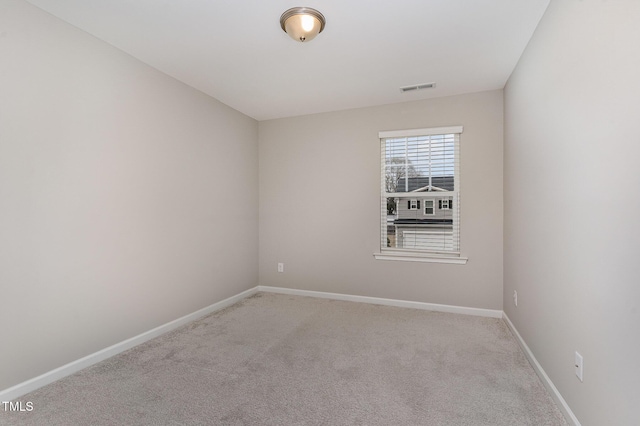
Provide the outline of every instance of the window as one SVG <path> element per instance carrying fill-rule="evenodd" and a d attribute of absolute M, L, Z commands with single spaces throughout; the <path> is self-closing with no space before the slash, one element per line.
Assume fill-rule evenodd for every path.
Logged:
<path fill-rule="evenodd" d="M 462 126 L 453 127 L 380 132 L 381 154 L 381 251 L 375 254 L 376 259 L 422 261 L 450 263 L 466 263 L 466 258 L 460 256 L 460 193 L 459 142 Z"/>
<path fill-rule="evenodd" d="M 424 215 L 433 215 L 435 214 L 434 205 L 434 200 L 430 199 L 426 199 L 428 200 L 424 200 Z"/>

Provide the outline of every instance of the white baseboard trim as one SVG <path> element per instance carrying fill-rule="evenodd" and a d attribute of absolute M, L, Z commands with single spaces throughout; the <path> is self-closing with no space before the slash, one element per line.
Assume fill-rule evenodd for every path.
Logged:
<path fill-rule="evenodd" d="M 0 401 L 11 401 L 37 389 L 81 370 L 161 335 L 202 317 L 232 305 L 245 298 L 254 294 L 259 290 L 255 287 L 201 309 L 143 333 L 106 348 L 31 379 L 4 390 L 0 391 Z"/>
<path fill-rule="evenodd" d="M 532 352 L 511 321 L 505 312 L 503 312 L 503 318 L 506 323 L 516 338 L 533 368 L 549 392 L 568 422 L 572 423 L 576 426 L 581 426 L 579 421 L 572 411 L 569 406 L 553 383 L 535 357 Z"/>
<path fill-rule="evenodd" d="M 460 314 L 496 318 L 502 318 L 503 310 L 496 310 L 456 306 L 391 299 L 323 292 L 275 287 L 261 285 L 257 287 L 258 291 L 312 297 L 339 300 L 400 307 Z"/>

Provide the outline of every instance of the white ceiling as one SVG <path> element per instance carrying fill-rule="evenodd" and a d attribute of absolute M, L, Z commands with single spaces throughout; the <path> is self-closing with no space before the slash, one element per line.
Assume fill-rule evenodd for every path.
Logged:
<path fill-rule="evenodd" d="M 291 0 L 27 0 L 31 3 L 189 85 L 258 120 L 401 102 L 503 88 L 550 0 L 312 0 L 299 3 Z M 296 6 L 314 7 L 326 16 L 326 29 L 312 42 L 299 43 L 290 39 L 280 28 L 279 17 L 287 9 Z M 405 93 L 398 90 L 402 86 L 435 81 L 437 88 Z"/>

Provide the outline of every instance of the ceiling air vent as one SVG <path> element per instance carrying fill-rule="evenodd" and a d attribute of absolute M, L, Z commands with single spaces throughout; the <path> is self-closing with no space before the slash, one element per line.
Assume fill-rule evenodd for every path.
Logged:
<path fill-rule="evenodd" d="M 406 92 L 419 90 L 426 89 L 434 88 L 436 84 L 434 83 L 423 83 L 425 84 L 421 84 L 409 86 L 405 86 L 400 88 L 401 92 Z"/>

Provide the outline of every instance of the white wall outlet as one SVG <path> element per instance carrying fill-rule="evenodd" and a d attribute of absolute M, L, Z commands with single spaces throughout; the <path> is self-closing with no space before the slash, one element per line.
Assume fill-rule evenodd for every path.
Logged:
<path fill-rule="evenodd" d="M 284 271 L 284 264 L 282 263 L 278 263 L 277 268 L 278 272 L 283 273 Z"/>
<path fill-rule="evenodd" d="M 583 358 L 576 350 L 575 355 L 575 373 L 581 382 L 583 382 Z"/>
<path fill-rule="evenodd" d="M 515 306 L 519 305 L 518 304 L 518 298 L 517 291 L 514 290 L 513 294 L 513 298 Z"/>

